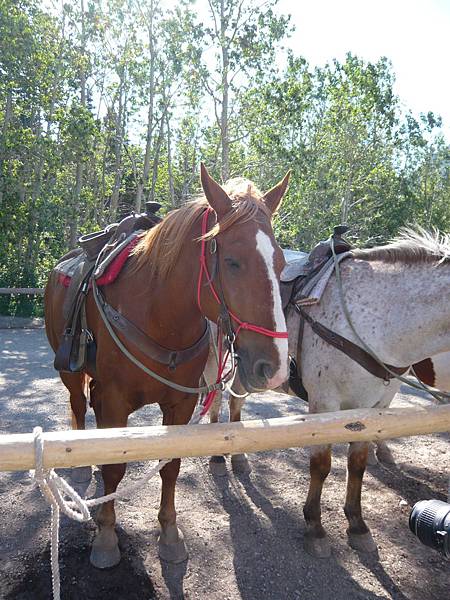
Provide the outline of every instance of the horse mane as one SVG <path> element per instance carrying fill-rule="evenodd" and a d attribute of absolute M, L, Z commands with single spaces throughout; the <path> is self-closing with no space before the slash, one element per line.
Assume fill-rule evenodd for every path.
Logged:
<path fill-rule="evenodd" d="M 137 244 L 132 253 L 137 259 L 134 271 L 138 270 L 145 264 L 149 266 L 150 272 L 148 276 L 152 279 L 157 273 L 160 278 L 166 278 L 177 261 L 182 249 L 188 238 L 194 224 L 203 212 L 210 206 L 205 197 L 201 196 L 168 213 L 160 223 L 145 233 Z M 235 178 L 228 181 L 223 187 L 232 201 L 232 208 L 220 222 L 216 223 L 204 238 L 210 239 L 219 233 L 228 229 L 236 222 L 244 223 L 254 219 L 259 211 L 263 211 L 270 221 L 272 215 L 263 200 L 263 195 L 251 181 L 243 178 Z"/>
<path fill-rule="evenodd" d="M 386 245 L 365 249 L 358 249 L 352 250 L 352 255 L 356 258 L 362 259 L 368 261 L 380 261 L 388 263 L 402 262 L 408 264 L 415 264 L 423 262 L 433 262 L 442 263 L 450 260 L 450 236 L 447 234 L 442 234 L 437 230 L 430 232 L 419 226 L 413 227 L 405 227 L 401 228 L 398 235 Z"/>

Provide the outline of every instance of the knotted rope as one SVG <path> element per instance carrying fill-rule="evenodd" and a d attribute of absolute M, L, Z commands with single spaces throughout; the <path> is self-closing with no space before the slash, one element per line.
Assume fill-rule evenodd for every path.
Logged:
<path fill-rule="evenodd" d="M 35 455 L 35 470 L 31 470 L 30 474 L 33 481 L 39 488 L 44 497 L 51 506 L 51 563 L 53 600 L 60 600 L 59 544 L 59 535 L 60 515 L 61 511 L 73 520 L 80 522 L 86 522 L 92 519 L 89 508 L 116 499 L 123 499 L 143 486 L 168 463 L 173 459 L 162 460 L 147 474 L 142 479 L 115 492 L 98 498 L 84 499 L 60 476 L 52 469 L 44 469 L 43 461 L 44 441 L 42 427 L 35 427 L 33 431 Z"/>

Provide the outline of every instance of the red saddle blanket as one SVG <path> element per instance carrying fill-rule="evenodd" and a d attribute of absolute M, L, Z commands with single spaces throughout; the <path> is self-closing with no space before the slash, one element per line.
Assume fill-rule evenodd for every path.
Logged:
<path fill-rule="evenodd" d="M 136 237 L 118 254 L 106 268 L 102 275 L 97 280 L 97 286 L 104 286 L 112 283 L 116 280 L 122 269 L 131 252 L 139 240 L 139 237 Z M 59 274 L 59 283 L 65 287 L 69 287 L 71 280 L 71 276 L 61 272 Z M 83 255 L 81 255 L 79 260 L 83 260 Z"/>

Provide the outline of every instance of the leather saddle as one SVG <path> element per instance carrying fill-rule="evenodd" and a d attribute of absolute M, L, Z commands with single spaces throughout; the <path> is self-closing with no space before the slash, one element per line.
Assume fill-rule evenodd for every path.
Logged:
<path fill-rule="evenodd" d="M 152 202 L 146 202 L 146 213 L 129 215 L 119 222 L 109 225 L 102 230 L 84 235 L 79 238 L 79 247 L 66 254 L 57 265 L 56 269 L 70 274 L 70 281 L 63 307 L 63 313 L 66 320 L 60 344 L 55 354 L 54 365 L 56 370 L 64 372 L 76 372 L 83 371 L 87 366 L 90 372 L 95 373 L 95 357 L 96 353 L 95 340 L 87 325 L 85 301 L 89 290 L 91 277 L 99 277 L 118 254 L 130 241 L 140 233 L 151 228 L 160 222 L 161 218 L 156 214 L 161 207 L 160 203 Z M 94 268 L 98 261 L 97 267 L 94 274 Z"/>
<path fill-rule="evenodd" d="M 324 241 L 320 241 L 309 254 L 301 252 L 296 252 L 289 250 L 284 252 L 285 256 L 288 261 L 281 275 L 280 279 L 281 283 L 280 287 L 283 309 L 286 310 L 287 306 L 293 299 L 297 299 L 302 295 L 302 291 L 306 285 L 322 268 L 329 260 L 332 256 L 331 240 L 333 240 L 336 254 L 340 254 L 352 250 L 352 245 L 341 236 L 348 231 L 348 227 L 344 225 L 334 226 L 332 237 Z"/>

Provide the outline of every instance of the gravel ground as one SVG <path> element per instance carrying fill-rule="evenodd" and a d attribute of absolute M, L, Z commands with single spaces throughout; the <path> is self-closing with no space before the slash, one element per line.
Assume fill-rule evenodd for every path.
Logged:
<path fill-rule="evenodd" d="M 323 519 L 333 544 L 333 556 L 326 560 L 315 560 L 303 551 L 304 526 L 302 508 L 308 485 L 308 449 L 291 449 L 251 455 L 252 475 L 237 477 L 229 470 L 228 477 L 212 478 L 206 458 L 184 459 L 177 489 L 178 522 L 185 534 L 191 557 L 186 563 L 174 566 L 163 563 L 157 557 L 156 542 L 160 481 L 156 478 L 128 502 L 118 504 L 118 529 L 123 561 L 111 571 L 98 571 L 89 564 L 89 548 L 96 527 L 91 523 L 82 526 L 63 517 L 61 528 L 60 560 L 63 600 L 138 600 L 164 599 L 253 600 L 339 600 L 374 599 L 425 600 L 450 598 L 450 563 L 432 550 L 422 546 L 408 530 L 408 515 L 413 504 L 420 499 L 436 498 L 445 500 L 449 462 L 449 434 L 439 434 L 396 440 L 391 443 L 397 465 L 368 467 L 363 487 L 363 508 L 379 548 L 377 555 L 360 555 L 346 544 L 346 522 L 342 509 L 345 487 L 345 446 L 335 446 L 333 468 L 325 486 L 322 508 Z M 52 368 L 52 357 L 42 330 L 0 330 L 0 433 L 29 432 L 37 424 L 48 430 L 68 428 L 67 394 Z M 0 598 L 7 600 L 38 600 L 51 598 L 51 581 L 49 565 L 49 509 L 25 473 L 1 473 L 0 478 L 0 501 L 2 509 L 0 524 Z M 250 396 L 243 418 L 277 417 L 306 412 L 307 406 L 297 399 L 274 393 Z M 396 406 L 429 405 L 430 400 L 405 386 L 395 400 Z M 133 416 L 130 425 L 159 423 L 159 407 L 149 405 Z M 152 466 L 139 462 L 129 466 L 126 481 L 140 479 Z M 97 470 L 91 484 L 101 494 L 101 479 Z"/>

